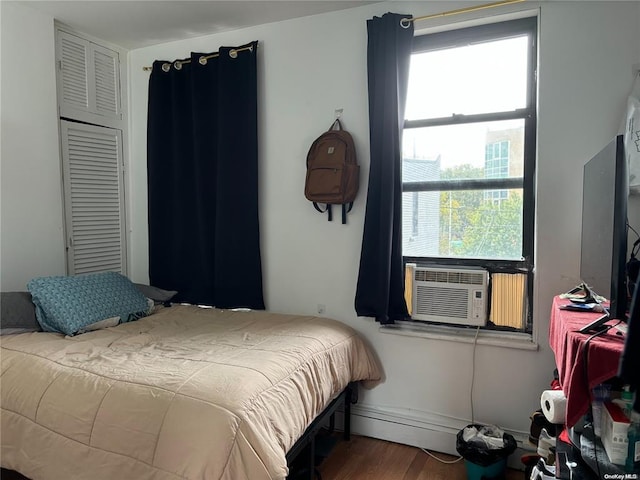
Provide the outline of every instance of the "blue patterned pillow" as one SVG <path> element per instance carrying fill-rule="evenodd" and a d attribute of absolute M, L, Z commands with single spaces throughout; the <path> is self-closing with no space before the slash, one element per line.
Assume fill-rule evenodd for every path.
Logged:
<path fill-rule="evenodd" d="M 28 282 L 27 287 L 32 296 L 32 300 L 36 307 L 36 318 L 44 330 L 72 335 L 85 330 L 87 326 L 112 317 L 119 317 L 121 323 L 140 318 L 149 314 L 150 308 L 145 297 L 127 277 L 115 272 L 71 276 L 59 276 L 35 278 Z"/>

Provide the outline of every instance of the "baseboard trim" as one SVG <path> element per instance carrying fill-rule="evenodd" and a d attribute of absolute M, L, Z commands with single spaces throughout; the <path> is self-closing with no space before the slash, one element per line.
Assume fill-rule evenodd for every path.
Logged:
<path fill-rule="evenodd" d="M 471 422 L 467 419 L 462 419 L 435 413 L 404 409 L 357 404 L 352 406 L 351 430 L 353 434 L 366 436 L 408 445 L 457 456 L 456 445 L 456 434 Z M 503 429 L 515 438 L 519 448 L 509 458 L 509 467 L 519 469 L 524 468 L 520 460 L 522 455 L 532 453 L 532 447 L 528 440 L 528 432 Z M 339 425 L 342 420 L 341 413 L 337 412 Z"/>

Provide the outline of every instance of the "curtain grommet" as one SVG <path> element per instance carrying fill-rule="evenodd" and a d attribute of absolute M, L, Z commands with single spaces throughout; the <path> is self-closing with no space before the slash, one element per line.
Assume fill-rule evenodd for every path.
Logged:
<path fill-rule="evenodd" d="M 237 50 L 235 49 L 233 49 L 229 51 L 229 56 L 234 59 L 237 58 L 238 54 Z"/>
<path fill-rule="evenodd" d="M 174 68 L 177 70 L 181 70 L 182 66 L 182 62 L 178 61 L 175 61 L 173 64 Z"/>
<path fill-rule="evenodd" d="M 402 28 L 407 29 L 409 28 L 411 24 L 412 18 L 402 18 L 399 23 Z"/>
<path fill-rule="evenodd" d="M 162 69 L 165 73 L 170 71 L 171 65 L 170 63 L 165 63 L 162 65 Z"/>
<path fill-rule="evenodd" d="M 208 64 L 207 63 L 207 59 L 206 56 L 200 56 L 198 60 L 199 64 L 204 65 Z"/>

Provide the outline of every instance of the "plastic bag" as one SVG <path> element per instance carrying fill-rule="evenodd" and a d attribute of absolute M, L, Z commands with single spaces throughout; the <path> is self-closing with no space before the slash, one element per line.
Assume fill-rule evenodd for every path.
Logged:
<path fill-rule="evenodd" d="M 464 459 L 481 466 L 489 466 L 507 457 L 516 450 L 517 444 L 514 437 L 495 426 L 489 425 L 470 424 L 457 434 L 456 441 L 456 448 L 458 452 Z"/>

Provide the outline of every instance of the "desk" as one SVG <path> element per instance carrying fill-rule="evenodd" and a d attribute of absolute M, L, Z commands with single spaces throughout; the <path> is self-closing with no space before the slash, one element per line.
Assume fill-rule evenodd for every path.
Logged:
<path fill-rule="evenodd" d="M 570 301 L 556 296 L 553 301 L 549 329 L 549 343 L 554 353 L 559 376 L 559 380 L 567 400 L 565 424 L 570 427 L 575 425 L 582 416 L 588 411 L 589 403 L 589 390 L 599 384 L 616 376 L 618 371 L 619 359 L 624 346 L 624 336 L 617 334 L 617 329 L 612 329 L 591 340 L 587 346 L 588 350 L 587 354 L 588 374 L 585 376 L 585 346 L 591 335 L 579 333 L 577 330 L 594 320 L 602 314 L 590 312 L 577 312 L 559 309 L 561 305 L 569 304 Z"/>

